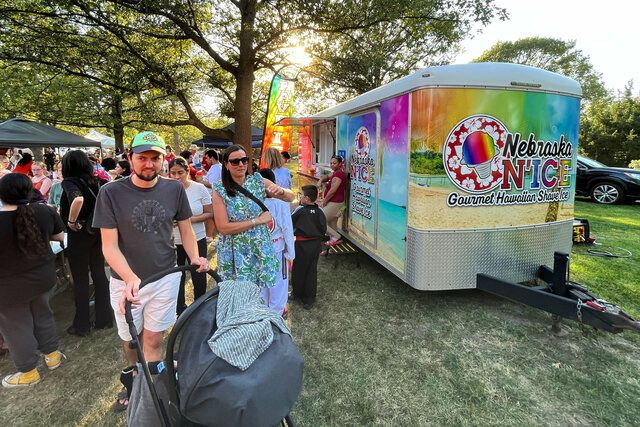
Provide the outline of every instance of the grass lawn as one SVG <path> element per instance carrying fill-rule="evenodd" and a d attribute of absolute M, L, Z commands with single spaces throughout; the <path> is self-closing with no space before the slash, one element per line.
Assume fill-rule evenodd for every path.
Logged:
<path fill-rule="evenodd" d="M 302 426 L 346 425 L 637 425 L 640 402 L 640 335 L 628 332 L 616 335 L 595 331 L 584 337 L 576 322 L 563 322 L 570 335 L 559 339 L 546 332 L 552 318 L 549 314 L 478 291 L 420 292 L 409 287 L 364 254 L 343 257 L 335 270 L 332 257 L 320 259 L 318 301 L 309 312 L 296 303 L 290 305 L 291 330 L 306 360 L 303 392 L 293 410 L 294 419 Z M 117 374 L 124 364 L 115 330 L 93 332 L 89 338 L 81 339 L 63 333 L 73 314 L 71 293 L 67 292 L 55 298 L 54 305 L 61 337 L 61 348 L 71 358 L 56 371 L 47 372 L 43 362 L 39 369 L 43 379 L 40 384 L 25 390 L 0 390 L 0 418 L 8 425 L 103 425 L 107 426 L 126 425 L 124 416 L 110 410 L 119 386 Z M 571 278 L 586 285 L 605 298 L 622 306 L 631 316 L 640 317 L 640 205 L 600 206 L 580 200 L 576 205 L 576 217 L 589 217 L 593 236 L 607 246 L 628 248 L 635 255 L 627 259 L 594 257 L 578 254 L 572 255 Z M 14 372 L 10 359 L 0 359 L 0 374 L 5 375 Z"/>

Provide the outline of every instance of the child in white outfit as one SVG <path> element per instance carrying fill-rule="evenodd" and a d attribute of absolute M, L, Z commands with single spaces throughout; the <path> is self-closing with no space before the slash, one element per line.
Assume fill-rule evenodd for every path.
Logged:
<path fill-rule="evenodd" d="M 283 315 L 288 300 L 289 262 L 295 258 L 294 239 L 290 207 L 289 203 L 270 197 L 266 197 L 264 203 L 273 217 L 273 221 L 268 224 L 270 229 L 276 255 L 280 262 L 281 266 L 276 278 L 276 285 L 270 288 L 262 288 L 262 295 L 266 305 L 272 310 L 280 315 Z M 259 171 L 262 176 L 274 182 L 276 181 L 272 170 L 264 168 Z"/>

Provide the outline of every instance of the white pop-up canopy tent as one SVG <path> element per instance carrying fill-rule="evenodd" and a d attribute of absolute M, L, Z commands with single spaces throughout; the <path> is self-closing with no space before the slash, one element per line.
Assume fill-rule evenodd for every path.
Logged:
<path fill-rule="evenodd" d="M 88 134 L 84 136 L 85 138 L 100 142 L 101 148 L 104 149 L 111 149 L 115 148 L 115 139 L 111 137 L 102 134 L 92 129 Z"/>

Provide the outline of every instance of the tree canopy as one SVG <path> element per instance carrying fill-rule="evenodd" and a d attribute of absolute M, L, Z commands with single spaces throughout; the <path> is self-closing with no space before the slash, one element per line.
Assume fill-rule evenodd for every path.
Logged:
<path fill-rule="evenodd" d="M 582 51 L 575 48 L 575 41 L 564 41 L 552 38 L 529 37 L 515 41 L 499 42 L 473 61 L 476 62 L 503 62 L 527 65 L 558 73 L 578 81 L 582 87 L 584 99 L 590 101 L 608 97 L 608 93 L 602 81 L 601 74 L 596 72 L 589 59 Z"/>
<path fill-rule="evenodd" d="M 633 95 L 633 86 L 630 82 L 619 99 L 608 101 L 595 102 L 588 106 L 582 117 L 580 133 L 580 149 L 588 156 L 610 166 L 628 167 L 632 160 L 640 160 L 640 97 Z"/>
<path fill-rule="evenodd" d="M 84 80 L 101 103 L 104 93 L 116 94 L 126 107 L 120 114 L 120 123 L 141 123 L 172 126 L 192 125 L 207 135 L 227 137 L 250 147 L 251 121 L 255 114 L 255 78 L 258 73 L 272 73 L 291 62 L 287 59 L 287 47 L 304 42 L 316 59 L 316 66 L 309 69 L 329 86 L 342 89 L 346 95 L 360 93 L 405 74 L 424 63 L 437 63 L 446 59 L 449 51 L 478 24 L 486 24 L 492 20 L 505 18 L 505 10 L 495 7 L 492 0 L 397 0 L 391 3 L 384 0 L 262 0 L 58 0 L 0 0 L 0 60 L 9 65 L 37 64 L 54 74 L 63 74 Z M 236 134 L 209 126 L 204 119 L 209 112 L 198 109 L 203 99 L 215 99 L 227 115 L 236 120 Z"/>

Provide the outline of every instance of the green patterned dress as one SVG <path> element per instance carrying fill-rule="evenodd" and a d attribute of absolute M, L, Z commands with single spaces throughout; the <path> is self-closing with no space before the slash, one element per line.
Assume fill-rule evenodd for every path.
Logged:
<path fill-rule="evenodd" d="M 217 256 L 218 272 L 223 280 L 244 280 L 253 282 L 262 288 L 269 288 L 275 285 L 276 272 L 280 269 L 280 264 L 275 255 L 271 234 L 266 224 L 258 225 L 238 234 L 228 235 L 220 235 L 220 239 L 217 249 Z M 234 197 L 229 197 L 221 182 L 213 183 L 213 189 L 217 191 L 224 201 L 230 223 L 249 220 L 256 218 L 263 212 L 255 202 L 239 193 Z M 260 174 L 247 176 L 242 186 L 263 202 L 266 195 L 265 184 Z"/>

